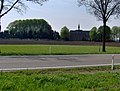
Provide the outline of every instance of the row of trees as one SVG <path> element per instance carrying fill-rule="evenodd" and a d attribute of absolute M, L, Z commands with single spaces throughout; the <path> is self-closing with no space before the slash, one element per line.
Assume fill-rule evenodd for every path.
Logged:
<path fill-rule="evenodd" d="M 105 39 L 107 39 L 104 41 L 120 41 L 120 27 L 114 26 L 111 28 L 108 26 L 106 26 L 105 31 L 105 37 L 106 35 Z M 104 31 L 103 26 L 100 26 L 97 30 L 97 27 L 93 27 L 90 32 L 89 35 L 90 35 L 90 39 L 93 41 L 102 41 L 103 31 L 103 29 Z"/>
<path fill-rule="evenodd" d="M 13 22 L 12 22 L 8 25 L 7 30 L 4 30 L 6 31 L 0 33 L 1 36 L 0 37 L 3 38 L 14 38 L 27 39 L 25 38 L 34 39 L 59 39 L 59 33 L 55 31 L 53 31 L 51 26 L 43 19 L 29 19 L 25 20 L 17 20 Z"/>
<path fill-rule="evenodd" d="M 52 30 L 52 29 L 51 25 L 47 24 L 49 23 L 43 19 L 27 19 L 25 20 L 16 20 L 12 22 L 7 26 L 7 30 L 6 30 L 2 32 L 0 32 L 0 38 L 7 39 L 12 38 L 27 39 L 49 39 L 56 40 L 60 39 L 65 40 L 69 40 L 69 29 L 65 26 L 62 28 L 61 29 L 60 36 L 58 32 Z"/>
<path fill-rule="evenodd" d="M 62 28 L 61 29 L 60 36 L 58 32 L 52 30 L 52 27 L 43 19 L 28 19 L 26 20 L 17 20 L 13 22 L 12 22 L 7 26 L 7 30 L 3 31 L 5 32 L 0 32 L 0 38 L 7 39 L 12 38 L 27 39 L 49 39 L 56 40 L 61 39 L 67 41 L 65 40 L 69 40 L 69 34 L 70 36 L 69 29 L 65 26 Z"/>

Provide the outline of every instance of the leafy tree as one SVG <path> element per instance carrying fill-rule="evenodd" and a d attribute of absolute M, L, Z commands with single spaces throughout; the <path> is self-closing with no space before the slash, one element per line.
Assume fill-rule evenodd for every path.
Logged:
<path fill-rule="evenodd" d="M 96 41 L 97 32 L 97 28 L 95 27 L 93 27 L 90 31 L 89 36 L 90 34 L 90 38 L 92 41 Z"/>
<path fill-rule="evenodd" d="M 119 39 L 119 35 L 120 31 L 118 26 L 114 26 L 112 27 L 112 31 L 114 42 L 118 37 Z"/>
<path fill-rule="evenodd" d="M 0 32 L 0 37 L 1 39 L 5 37 L 3 36 L 4 34 L 4 32 Z"/>
<path fill-rule="evenodd" d="M 53 39 L 56 40 L 60 39 L 60 36 L 58 32 L 56 31 L 54 31 L 53 34 Z"/>
<path fill-rule="evenodd" d="M 105 32 L 106 24 L 110 17 L 113 16 L 118 17 L 120 14 L 120 0 L 78 0 L 79 6 L 84 5 L 86 8 L 87 6 L 87 8 L 90 13 L 91 15 L 92 13 L 95 17 L 99 18 L 97 19 L 103 21 L 103 35 L 102 33 L 103 46 L 102 51 L 105 52 L 106 51 L 105 48 L 105 42 L 106 38 L 105 34 L 107 34 Z"/>
<path fill-rule="evenodd" d="M 22 13 L 27 10 L 27 6 L 24 4 L 29 1 L 30 1 L 34 3 L 42 5 L 43 3 L 44 2 L 49 0 L 0 0 L 0 20 L 1 22 L 1 18 L 6 14 L 13 9 L 17 10 L 17 12 Z M 0 32 L 1 30 L 1 23 L 0 25 Z"/>
<path fill-rule="evenodd" d="M 106 26 L 105 31 L 106 41 L 110 41 L 111 39 L 112 32 L 111 31 L 110 27 Z M 98 28 L 97 35 L 97 37 L 98 41 L 102 41 L 102 37 L 104 28 L 105 27 L 101 26 Z"/>
<path fill-rule="evenodd" d="M 65 25 L 61 30 L 61 38 L 65 40 L 69 40 L 69 30 Z"/>
<path fill-rule="evenodd" d="M 28 38 L 32 39 L 30 38 L 45 39 L 53 39 L 53 31 L 51 26 L 43 19 L 28 19 L 26 20 L 17 20 L 13 22 L 10 23 L 7 28 L 10 32 L 11 37 L 14 38 L 18 38 L 25 39 L 23 38 Z"/>
<path fill-rule="evenodd" d="M 3 38 L 8 39 L 10 38 L 10 35 L 8 30 L 5 30 L 3 33 Z"/>
<path fill-rule="evenodd" d="M 120 27 L 118 27 L 119 31 L 119 43 L 120 41 Z"/>

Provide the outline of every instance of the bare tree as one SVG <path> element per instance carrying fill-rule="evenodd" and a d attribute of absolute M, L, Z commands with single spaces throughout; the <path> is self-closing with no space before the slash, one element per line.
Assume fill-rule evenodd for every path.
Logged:
<path fill-rule="evenodd" d="M 24 13 L 22 12 L 26 11 L 27 7 L 25 4 L 25 2 L 29 2 L 28 1 L 38 4 L 42 5 L 43 3 L 44 2 L 49 0 L 0 0 L 0 32 L 1 30 L 1 18 L 6 14 L 13 9 L 17 10 L 18 13 Z"/>
<path fill-rule="evenodd" d="M 120 16 L 120 0 L 78 0 L 79 6 L 85 5 L 83 6 L 87 7 L 88 10 L 90 14 L 92 14 L 96 17 L 98 18 L 96 19 L 103 21 L 104 31 L 103 30 L 103 34 L 102 37 L 103 35 L 102 41 L 103 39 L 103 46 L 102 51 L 105 52 L 106 51 L 105 47 L 106 35 L 105 30 L 106 24 L 109 19 L 111 16 L 118 17 Z"/>

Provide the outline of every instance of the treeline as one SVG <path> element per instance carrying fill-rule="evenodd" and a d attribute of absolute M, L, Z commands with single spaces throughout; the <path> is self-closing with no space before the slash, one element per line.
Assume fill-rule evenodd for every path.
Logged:
<path fill-rule="evenodd" d="M 107 25 L 105 29 L 106 41 L 119 41 L 120 43 L 120 27 L 116 26 L 114 26 L 111 28 L 108 26 Z M 93 27 L 90 31 L 89 36 L 90 34 L 90 40 L 93 41 L 102 41 L 103 31 L 103 26 L 100 26 L 97 30 L 97 27 Z"/>
<path fill-rule="evenodd" d="M 28 39 L 53 39 L 55 40 L 60 38 L 59 33 L 55 31 L 53 31 L 51 25 L 50 25 L 43 19 L 28 19 L 24 20 L 17 20 L 13 22 L 12 22 L 7 26 L 7 30 L 3 31 L 5 32 L 0 32 L 0 38 L 8 39 L 11 38 Z"/>

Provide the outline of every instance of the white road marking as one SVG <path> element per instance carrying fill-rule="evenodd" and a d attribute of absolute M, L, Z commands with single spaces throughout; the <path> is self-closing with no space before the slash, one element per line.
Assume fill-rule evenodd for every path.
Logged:
<path fill-rule="evenodd" d="M 95 65 L 84 65 L 70 66 L 63 66 L 49 67 L 37 67 L 31 68 L 33 67 L 29 68 L 14 68 L 4 69 L 0 69 L 0 71 L 11 71 L 24 70 L 31 70 L 44 69 L 51 69 L 64 68 L 73 68 L 86 67 L 91 67 L 104 66 L 111 66 L 111 64 L 97 64 Z M 120 65 L 120 63 L 116 63 L 115 65 Z"/>

